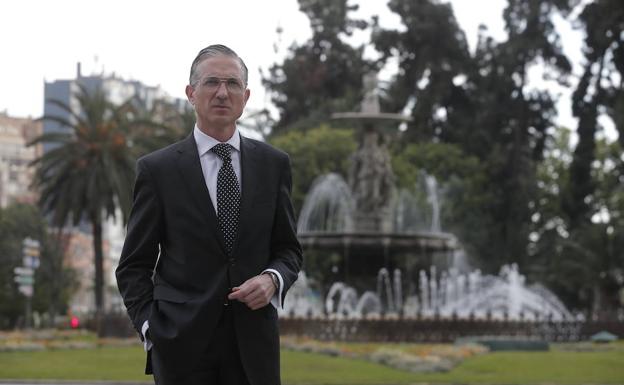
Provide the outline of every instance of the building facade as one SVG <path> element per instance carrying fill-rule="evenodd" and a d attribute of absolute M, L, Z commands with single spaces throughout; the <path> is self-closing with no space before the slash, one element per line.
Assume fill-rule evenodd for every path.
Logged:
<path fill-rule="evenodd" d="M 35 170 L 31 163 L 42 154 L 42 146 L 38 144 L 30 146 L 27 144 L 42 133 L 42 123 L 31 118 L 10 117 L 5 112 L 0 112 L 0 207 L 5 207 L 13 203 L 33 203 L 37 201 L 38 195 L 31 185 Z"/>
<path fill-rule="evenodd" d="M 71 114 L 51 101 L 54 100 L 70 107 L 74 114 L 80 115 L 80 105 L 75 95 L 79 92 L 80 86 L 84 87 L 87 91 L 102 90 L 110 102 L 119 105 L 133 98 L 149 111 L 157 101 L 166 101 L 182 111 L 188 101 L 172 97 L 159 87 L 146 85 L 136 80 L 126 80 L 118 77 L 114 74 L 107 75 L 99 74 L 83 76 L 81 69 L 81 64 L 77 63 L 75 79 L 56 80 L 44 83 L 44 117 L 58 117 L 71 121 Z M 62 132 L 68 128 L 61 126 L 58 122 L 44 119 L 43 128 L 44 133 L 55 132 Z M 48 150 L 51 144 L 44 144 L 44 150 Z"/>

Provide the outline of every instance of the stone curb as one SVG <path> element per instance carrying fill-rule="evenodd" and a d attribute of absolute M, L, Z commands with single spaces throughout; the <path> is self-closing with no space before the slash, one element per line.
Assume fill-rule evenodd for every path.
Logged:
<path fill-rule="evenodd" d="M 5 379 L 0 379 L 0 384 L 13 385 L 27 384 L 56 385 L 153 385 L 153 382 L 141 382 L 119 381 L 89 381 L 87 382 L 79 380 L 43 380 Z"/>

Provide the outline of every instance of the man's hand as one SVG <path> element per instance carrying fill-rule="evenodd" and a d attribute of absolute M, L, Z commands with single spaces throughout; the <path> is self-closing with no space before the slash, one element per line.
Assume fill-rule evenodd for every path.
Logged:
<path fill-rule="evenodd" d="M 228 299 L 233 300 L 237 300 L 244 303 L 253 310 L 256 310 L 265 306 L 269 303 L 275 292 L 275 287 L 270 276 L 267 274 L 263 274 L 250 278 L 241 285 L 233 288 L 231 293 L 228 295 Z"/>

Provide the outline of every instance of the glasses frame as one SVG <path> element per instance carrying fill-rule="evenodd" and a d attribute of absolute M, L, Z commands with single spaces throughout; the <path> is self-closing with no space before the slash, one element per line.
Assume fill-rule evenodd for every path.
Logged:
<path fill-rule="evenodd" d="M 235 77 L 225 77 L 211 76 L 207 76 L 200 80 L 199 85 L 206 88 L 210 91 L 215 92 L 221 87 L 221 84 L 225 84 L 225 87 L 228 92 L 232 94 L 240 95 L 244 93 L 246 88 L 246 84 L 239 78 Z M 211 80 L 218 80 L 218 85 L 209 85 L 207 82 Z M 232 80 L 236 81 L 238 87 L 233 89 L 231 87 L 235 86 L 231 82 Z"/>

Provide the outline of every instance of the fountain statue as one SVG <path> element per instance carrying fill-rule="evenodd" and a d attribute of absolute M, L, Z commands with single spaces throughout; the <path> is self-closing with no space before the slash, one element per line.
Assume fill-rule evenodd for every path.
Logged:
<path fill-rule="evenodd" d="M 349 184 L 355 201 L 357 230 L 365 231 L 378 231 L 387 232 L 391 231 L 389 214 L 390 204 L 394 194 L 395 179 L 386 145 L 382 136 L 372 125 L 367 125 L 364 129 L 362 142 L 359 148 L 351 157 L 351 166 L 349 174 Z M 361 113 L 348 115 L 350 118 L 374 120 L 381 116 L 377 91 L 376 74 L 367 74 L 363 79 L 365 94 L 361 107 Z M 398 116 L 396 120 L 402 120 L 403 117 Z M 333 115 L 336 119 L 342 115 Z"/>
<path fill-rule="evenodd" d="M 358 230 L 383 231 L 391 231 L 388 213 L 394 190 L 394 178 L 389 155 L 384 145 L 379 140 L 379 135 L 376 131 L 372 130 L 365 133 L 362 145 L 351 157 L 351 168 L 349 174 L 349 184 L 354 198 L 357 211 L 356 221 Z"/>

